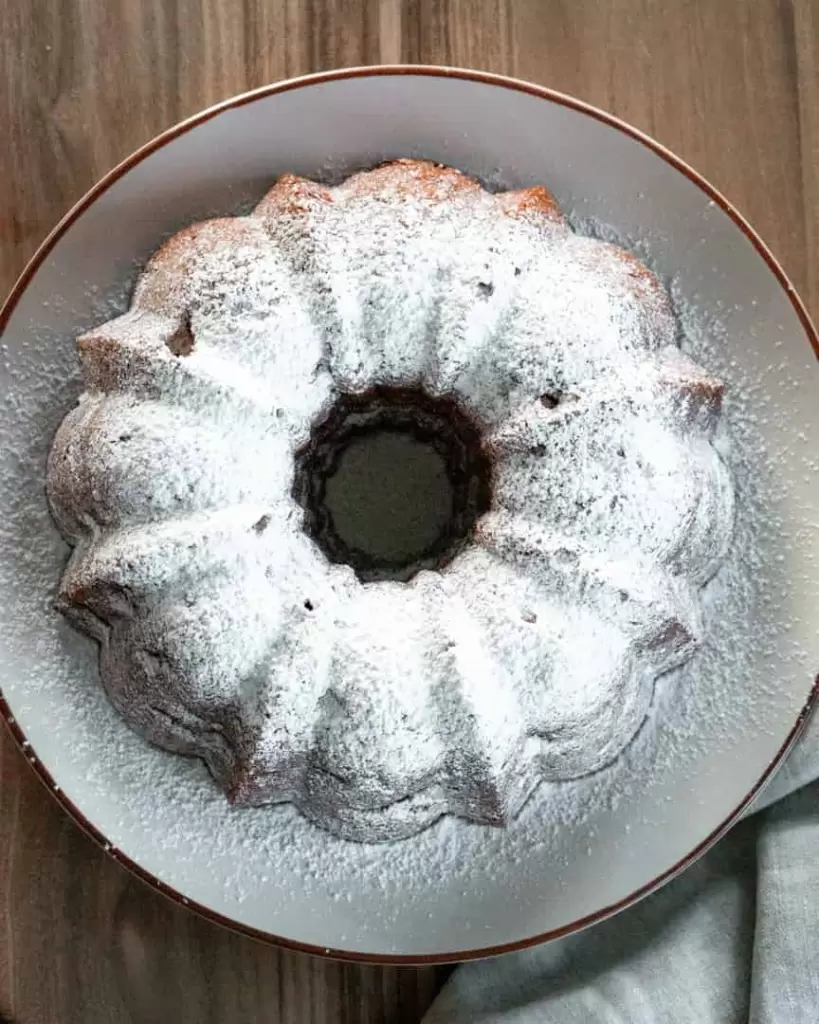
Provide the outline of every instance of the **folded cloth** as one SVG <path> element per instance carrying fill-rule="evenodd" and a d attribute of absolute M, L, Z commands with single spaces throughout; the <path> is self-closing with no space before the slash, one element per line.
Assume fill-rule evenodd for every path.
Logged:
<path fill-rule="evenodd" d="M 721 842 L 682 875 L 636 906 L 589 930 L 542 947 L 458 967 L 425 1017 L 423 1024 L 819 1024 L 819 712 L 815 714 L 786 763 L 743 820 Z"/>

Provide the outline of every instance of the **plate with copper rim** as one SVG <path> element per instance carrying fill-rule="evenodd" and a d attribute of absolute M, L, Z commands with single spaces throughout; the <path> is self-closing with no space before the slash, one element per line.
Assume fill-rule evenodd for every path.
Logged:
<path fill-rule="evenodd" d="M 57 226 L 22 274 L 1 315 L 5 412 L 2 420 L 0 572 L 5 602 L 0 712 L 34 768 L 67 812 L 119 861 L 161 891 L 225 926 L 297 949 L 349 959 L 410 963 L 465 959 L 519 948 L 579 929 L 633 903 L 690 864 L 727 829 L 773 775 L 808 716 L 819 662 L 819 533 L 815 526 L 819 496 L 819 341 L 803 305 L 765 245 L 731 205 L 682 161 L 633 128 L 570 97 L 512 79 L 459 69 L 403 66 L 350 69 L 282 82 L 230 100 L 168 130 L 109 173 Z M 142 742 L 118 719 L 99 688 L 94 644 L 70 630 L 51 607 L 67 551 L 50 520 L 43 493 L 44 462 L 55 429 L 80 392 L 74 336 L 123 308 L 139 269 L 164 238 L 194 220 L 244 211 L 284 171 L 329 180 L 398 156 L 422 157 L 459 168 L 497 189 L 545 183 L 580 228 L 614 237 L 637 252 L 670 287 L 692 355 L 723 378 L 741 515 L 734 548 L 707 601 L 711 631 L 702 651 L 657 694 L 651 718 L 625 754 L 600 776 L 563 786 L 542 786 L 508 829 L 488 829 L 447 817 L 414 839 L 379 845 L 347 844 L 315 829 L 290 808 L 230 809 L 199 763 L 169 755 Z"/>

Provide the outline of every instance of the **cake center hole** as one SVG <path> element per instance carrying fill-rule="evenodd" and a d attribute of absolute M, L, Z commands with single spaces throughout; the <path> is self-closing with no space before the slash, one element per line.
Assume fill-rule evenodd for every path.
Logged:
<path fill-rule="evenodd" d="M 452 513 L 453 493 L 443 458 L 431 445 L 418 441 L 410 432 L 374 431 L 352 440 L 341 453 L 337 471 L 326 480 L 325 502 L 338 536 L 350 549 L 366 552 L 379 562 L 409 562 L 433 546 L 446 527 Z"/>
<path fill-rule="evenodd" d="M 362 581 L 408 580 L 422 569 L 441 569 L 468 541 L 476 521 L 489 505 L 490 469 L 475 422 L 452 400 L 432 397 L 415 389 L 379 388 L 362 395 L 341 395 L 327 415 L 314 425 L 309 442 L 297 453 L 294 495 L 305 510 L 305 529 L 331 561 L 350 564 Z"/>

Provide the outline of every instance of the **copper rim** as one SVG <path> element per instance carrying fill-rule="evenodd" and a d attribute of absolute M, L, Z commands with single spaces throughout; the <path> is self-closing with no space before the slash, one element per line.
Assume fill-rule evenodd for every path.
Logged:
<path fill-rule="evenodd" d="M 350 78 L 386 75 L 410 75 L 457 78 L 526 93 L 572 109 L 607 124 L 648 148 L 693 182 L 731 218 L 757 251 L 781 285 L 803 327 L 809 344 L 819 360 L 819 336 L 805 307 L 778 261 L 747 221 L 724 196 L 681 159 L 646 134 L 611 115 L 584 102 L 542 86 L 491 73 L 432 65 L 378 65 L 324 72 L 288 80 L 246 92 L 207 109 L 166 130 L 114 167 L 68 211 L 35 252 L 13 287 L 0 312 L 1 334 L 31 279 L 67 230 L 101 195 L 132 168 L 166 144 L 225 111 L 292 89 Z M 685 856 L 667 870 L 621 900 L 559 928 L 506 944 L 430 955 L 384 955 L 332 949 L 294 941 L 237 922 L 183 896 L 114 847 L 63 792 L 36 755 L 0 690 L 0 714 L 16 743 L 43 784 L 80 828 L 118 863 L 166 897 L 194 911 L 206 919 L 248 937 L 304 953 L 341 960 L 387 965 L 417 966 L 466 961 L 521 950 L 584 929 L 636 903 L 687 868 L 724 835 L 767 784 L 795 742 L 819 698 L 819 674 L 787 738 L 758 781 L 726 819 Z"/>

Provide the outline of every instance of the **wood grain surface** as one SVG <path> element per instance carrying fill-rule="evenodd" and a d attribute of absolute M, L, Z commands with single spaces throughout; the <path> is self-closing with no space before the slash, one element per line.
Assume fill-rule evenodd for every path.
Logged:
<path fill-rule="evenodd" d="M 0 183 L 0 291 L 6 292 L 52 224 L 111 166 L 171 123 L 231 94 L 288 76 L 339 66 L 381 62 L 454 63 L 516 75 L 577 95 L 648 131 L 700 170 L 749 217 L 784 265 L 816 318 L 819 308 L 819 0 L 382 0 L 0 0 Z M 79 832 L 42 789 L 9 738 L 0 727 L 0 1013 L 11 1014 L 16 1024 L 270 1024 L 367 1024 L 420 1021 L 447 971 L 405 970 L 339 965 L 281 951 L 233 935 L 164 900 L 128 875 Z"/>

